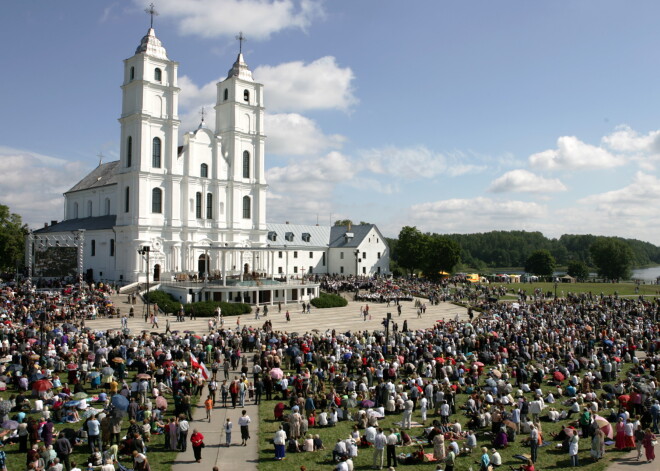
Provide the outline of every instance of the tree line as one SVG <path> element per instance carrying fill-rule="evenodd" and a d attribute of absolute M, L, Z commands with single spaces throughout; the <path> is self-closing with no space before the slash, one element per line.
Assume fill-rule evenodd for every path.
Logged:
<path fill-rule="evenodd" d="M 586 278 L 592 268 L 601 276 L 610 279 L 620 279 L 629 277 L 631 268 L 645 265 L 660 264 L 660 247 L 640 240 L 590 235 L 563 235 L 556 239 L 547 238 L 541 232 L 513 231 L 496 231 L 472 234 L 441 234 L 423 233 L 415 227 L 406 226 L 402 228 L 397 239 L 388 239 L 394 271 L 409 272 L 420 271 L 433 278 L 439 271 L 452 272 L 458 265 L 479 271 L 497 267 L 524 267 L 527 272 L 549 277 L 557 266 L 566 266 L 570 275 L 580 279 Z"/>

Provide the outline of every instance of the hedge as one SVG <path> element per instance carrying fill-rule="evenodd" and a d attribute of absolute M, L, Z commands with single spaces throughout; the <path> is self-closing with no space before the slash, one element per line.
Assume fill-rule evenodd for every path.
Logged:
<path fill-rule="evenodd" d="M 343 307 L 347 305 L 348 301 L 343 297 L 338 295 L 321 292 L 319 297 L 314 298 L 310 301 L 313 306 L 317 308 L 322 308 Z"/>
<path fill-rule="evenodd" d="M 201 301 L 203 302 L 198 302 L 186 304 L 184 308 L 187 315 L 194 307 L 195 316 L 200 317 L 210 317 L 214 316 L 216 307 L 220 307 L 223 316 L 232 316 L 244 314 L 249 314 L 251 311 L 251 306 L 243 303 L 232 303 L 213 301 Z"/>
<path fill-rule="evenodd" d="M 151 304 L 158 304 L 159 309 L 166 313 L 173 313 L 178 311 L 181 303 L 177 300 L 170 294 L 160 290 L 149 291 L 148 300 Z M 147 295 L 145 293 L 145 300 L 147 299 Z"/>
<path fill-rule="evenodd" d="M 184 309 L 187 315 L 194 307 L 195 315 L 201 317 L 210 317 L 214 316 L 216 307 L 220 306 L 223 316 L 232 316 L 236 315 L 247 314 L 251 312 L 251 306 L 243 303 L 231 303 L 212 301 L 203 301 L 201 302 L 189 303 L 184 305 Z M 150 291 L 148 298 L 150 303 L 154 303 L 158 304 L 159 309 L 166 313 L 174 313 L 179 311 L 181 303 L 168 293 L 160 290 Z"/>

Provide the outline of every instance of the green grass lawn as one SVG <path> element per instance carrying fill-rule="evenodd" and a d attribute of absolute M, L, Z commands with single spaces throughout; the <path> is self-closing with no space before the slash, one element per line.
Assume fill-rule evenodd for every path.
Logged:
<path fill-rule="evenodd" d="M 148 449 L 147 455 L 153 471 L 168 471 L 175 459 L 178 452 L 164 449 L 164 435 L 155 435 L 151 434 L 151 441 L 147 443 Z M 7 470 L 12 471 L 17 471 L 25 469 L 26 454 L 18 452 L 19 444 L 13 444 L 3 447 L 7 457 Z M 75 446 L 70 458 L 71 461 L 75 461 L 80 468 L 86 469 L 87 459 L 90 454 L 90 450 L 86 442 Z M 72 428 L 77 431 L 83 426 L 84 420 L 74 423 L 55 423 L 55 431 L 59 431 L 65 428 Z M 174 415 L 174 403 L 171 395 L 166 395 L 168 402 L 168 408 L 163 417 L 168 419 Z M 124 456 L 120 458 L 120 462 L 128 468 L 132 469 L 132 458 Z M 102 389 L 91 389 L 87 382 L 85 390 L 90 397 L 99 393 Z M 12 389 L 0 393 L 0 399 L 6 399 L 16 391 Z M 127 433 L 129 422 L 127 417 L 123 420 L 122 437 Z M 41 417 L 40 413 L 27 414 L 26 420 L 30 416 Z M 135 374 L 132 370 L 129 374 L 130 382 Z M 88 404 L 98 407 L 98 405 L 88 400 Z M 193 398 L 193 404 L 196 404 L 196 398 Z M 10 418 L 16 413 L 10 413 Z"/>
<path fill-rule="evenodd" d="M 617 283 L 583 283 L 558 283 L 556 288 L 558 297 L 564 297 L 570 293 L 590 293 L 598 297 L 602 294 L 606 296 L 618 294 L 620 296 L 660 296 L 660 285 L 653 285 L 647 284 L 638 286 L 634 283 L 627 282 Z M 516 299 L 519 288 L 523 290 L 529 295 L 533 295 L 535 289 L 539 289 L 544 293 L 552 293 L 554 296 L 555 284 L 550 282 L 518 283 L 505 284 L 494 282 L 491 286 L 506 286 L 508 294 L 505 298 Z"/>
<path fill-rule="evenodd" d="M 284 461 L 275 461 L 272 440 L 279 424 L 274 418 L 274 407 L 281 400 L 262 401 L 259 410 L 260 426 L 259 439 L 259 471 L 274 471 L 279 470 L 296 471 L 304 464 L 308 471 L 333 469 L 331 458 L 332 450 L 338 438 L 348 438 L 355 422 L 340 422 L 335 427 L 310 429 L 308 433 L 319 434 L 323 441 L 326 450 L 317 452 L 287 453 Z M 548 421 L 541 422 L 544 439 L 552 444 L 539 448 L 536 470 L 561 469 L 570 467 L 570 459 L 567 453 L 555 448 L 557 441 L 552 441 L 550 434 L 557 432 L 576 420 L 577 416 L 573 414 L 572 421 L 565 420 L 554 424 Z M 581 470 L 590 471 L 601 471 L 606 468 L 611 460 L 621 456 L 625 453 L 614 450 L 614 445 L 607 447 L 605 458 L 595 463 L 590 456 L 591 439 L 581 439 L 579 457 Z M 455 469 L 459 471 L 469 471 L 470 467 L 475 471 L 479 469 L 477 462 L 481 455 L 480 446 L 491 448 L 491 436 L 483 433 L 485 429 L 477 432 L 478 449 L 472 451 L 471 455 L 457 457 Z M 519 454 L 529 454 L 529 447 L 521 445 L 521 441 L 526 437 L 518 435 L 514 443 L 510 443 L 508 448 L 500 451 L 503 462 L 501 469 L 509 470 L 509 465 L 518 468 L 521 462 L 512 456 Z M 373 448 L 366 449 L 360 448 L 354 462 L 356 470 L 371 469 L 373 458 Z M 468 400 L 468 394 L 459 394 L 456 399 L 457 413 L 451 416 L 452 420 L 459 420 L 465 432 L 468 419 L 458 408 Z M 422 471 L 435 469 L 435 462 L 415 465 L 400 464 L 396 470 Z M 401 420 L 401 414 L 386 417 L 378 422 L 388 435 L 388 429 Z M 416 449 L 412 447 L 397 447 L 397 453 L 411 453 Z M 422 434 L 422 428 L 414 428 L 408 432 L 413 438 Z M 413 421 L 421 422 L 420 412 L 414 411 Z M 436 417 L 430 411 L 427 415 L 427 425 Z M 559 410 L 567 409 L 558 402 L 552 405 Z M 425 446 L 425 453 L 433 453 L 433 446 Z M 625 365 L 622 374 L 629 370 L 630 365 Z M 531 400 L 531 394 L 527 394 L 527 399 Z M 356 409 L 351 411 L 354 416 Z"/>

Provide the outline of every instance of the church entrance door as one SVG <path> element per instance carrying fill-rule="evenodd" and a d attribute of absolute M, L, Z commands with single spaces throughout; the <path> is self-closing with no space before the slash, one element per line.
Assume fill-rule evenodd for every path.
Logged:
<path fill-rule="evenodd" d="M 153 281 L 160 281 L 160 274 L 161 268 L 159 264 L 157 264 L 154 266 L 153 277 Z"/>
<path fill-rule="evenodd" d="M 207 254 L 201 254 L 198 260 L 198 271 L 200 278 L 203 278 L 205 274 L 207 274 L 210 258 Z"/>

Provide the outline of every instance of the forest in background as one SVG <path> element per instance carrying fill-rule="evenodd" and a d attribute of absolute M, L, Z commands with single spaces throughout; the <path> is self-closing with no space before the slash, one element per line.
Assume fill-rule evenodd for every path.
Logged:
<path fill-rule="evenodd" d="M 460 248 L 460 266 L 472 268 L 479 270 L 498 267 L 524 267 L 529 255 L 538 250 L 547 250 L 554 258 L 558 266 L 565 266 L 572 261 L 582 261 L 588 266 L 594 266 L 591 256 L 590 249 L 591 245 L 603 236 L 565 234 L 558 238 L 548 238 L 540 232 L 514 231 L 491 231 L 491 232 L 468 234 L 443 234 L 442 237 L 456 242 Z M 629 246 L 632 251 L 633 257 L 631 261 L 632 266 L 637 267 L 660 264 L 660 248 L 648 242 L 632 239 L 616 238 Z M 390 246 L 391 258 L 394 262 L 398 261 L 397 247 L 399 240 L 389 238 L 388 242 Z"/>

